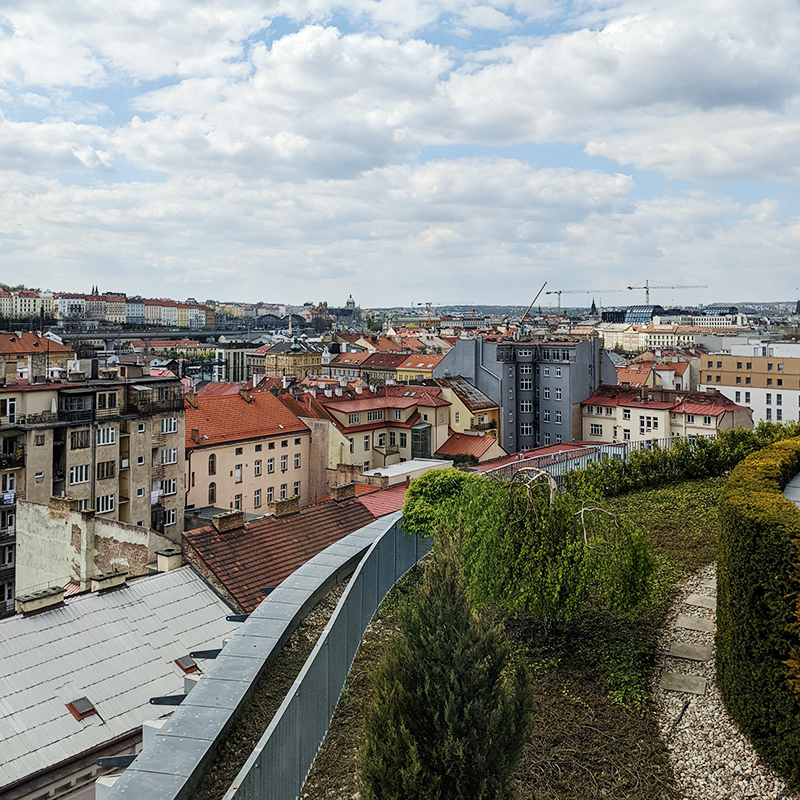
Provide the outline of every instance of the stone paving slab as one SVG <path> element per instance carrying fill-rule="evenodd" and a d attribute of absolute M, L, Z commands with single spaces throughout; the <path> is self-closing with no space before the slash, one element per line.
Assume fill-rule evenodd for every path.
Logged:
<path fill-rule="evenodd" d="M 666 690 L 670 691 L 683 692 L 700 695 L 704 695 L 706 690 L 707 680 L 701 677 L 670 672 L 664 672 L 661 678 L 661 687 Z"/>
<path fill-rule="evenodd" d="M 712 649 L 708 647 L 677 642 L 672 642 L 670 649 L 668 654 L 673 657 L 696 661 L 709 661 L 712 657 Z"/>
<path fill-rule="evenodd" d="M 685 601 L 687 604 L 712 610 L 716 610 L 716 599 L 708 596 L 692 593 L 687 597 Z"/>
<path fill-rule="evenodd" d="M 716 590 L 717 586 L 717 582 L 716 578 L 712 578 L 701 583 L 702 587 L 709 590 Z"/>
<path fill-rule="evenodd" d="M 676 622 L 676 626 L 683 629 L 701 632 L 706 632 L 710 633 L 714 631 L 714 623 L 710 620 L 690 615 L 678 614 Z"/>

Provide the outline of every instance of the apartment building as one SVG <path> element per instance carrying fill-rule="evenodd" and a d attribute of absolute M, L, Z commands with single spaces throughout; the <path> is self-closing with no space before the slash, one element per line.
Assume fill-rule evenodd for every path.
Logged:
<path fill-rule="evenodd" d="M 458 433 L 468 431 L 484 432 L 495 439 L 498 437 L 498 427 L 500 410 L 498 404 L 463 378 L 439 378 L 436 382 L 443 390 L 443 397 L 451 403 L 450 426 L 453 431 Z"/>
<path fill-rule="evenodd" d="M 187 485 L 186 508 L 213 507 L 266 515 L 268 503 L 297 497 L 302 506 L 309 500 L 310 430 L 269 391 L 251 392 L 242 391 L 232 395 L 201 397 L 189 394 L 186 399 L 185 465 Z"/>
<path fill-rule="evenodd" d="M 717 391 L 697 392 L 657 389 L 647 387 L 635 388 L 628 386 L 600 386 L 591 396 L 581 403 L 582 440 L 589 442 L 650 442 L 681 437 L 691 439 L 701 436 L 712 436 L 721 431 L 733 428 L 753 428 L 753 418 L 750 409 L 738 405 Z"/>
<path fill-rule="evenodd" d="M 264 354 L 264 369 L 267 377 L 282 377 L 290 374 L 299 380 L 308 376 L 321 374 L 322 356 L 326 346 L 320 342 L 311 342 L 295 338 L 294 340 L 277 343 Z"/>
<path fill-rule="evenodd" d="M 434 370 L 434 378 L 463 377 L 499 406 L 499 444 L 509 452 L 579 439 L 581 435 L 580 402 L 591 396 L 595 389 L 603 383 L 613 384 L 616 380 L 616 370 L 598 338 L 580 340 L 518 341 L 503 337 L 459 339 Z"/>
<path fill-rule="evenodd" d="M 58 383 L 18 381 L 0 386 L 0 483 L 3 503 L 0 507 L 0 548 L 5 566 L 0 587 L 9 609 L 13 608 L 14 587 L 11 572 L 16 541 L 16 501 L 20 499 L 46 505 L 52 497 L 68 497 L 76 501 L 79 510 L 93 509 L 97 515 L 142 527 L 151 527 L 177 542 L 183 529 L 184 419 L 181 383 L 175 378 L 151 378 L 141 374 L 141 369 L 127 367 L 128 377 L 121 379 L 94 379 L 73 369 L 68 380 Z"/>
<path fill-rule="evenodd" d="M 800 346 L 793 350 L 790 344 L 766 343 L 740 344 L 735 354 L 711 353 L 701 359 L 700 389 L 716 389 L 734 402 L 743 404 L 753 410 L 753 419 L 756 424 L 762 420 L 778 422 L 795 421 L 800 420 Z"/>

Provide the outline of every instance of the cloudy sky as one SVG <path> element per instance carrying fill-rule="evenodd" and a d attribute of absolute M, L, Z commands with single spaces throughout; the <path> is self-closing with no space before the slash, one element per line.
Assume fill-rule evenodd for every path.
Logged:
<path fill-rule="evenodd" d="M 413 302 L 526 303 L 546 279 L 549 289 L 598 290 L 598 303 L 644 302 L 643 292 L 607 292 L 648 280 L 674 284 L 708 284 L 708 289 L 661 290 L 651 300 L 662 304 L 795 299 L 800 285 L 800 5 L 794 0 L 638 0 L 570 2 L 466 0 L 4 0 L 0 9 L 0 280 L 56 290 L 107 290 L 161 296 L 342 304 L 350 292 L 362 306 L 408 305 Z M 569 304 L 589 302 L 590 296 L 575 294 Z"/>

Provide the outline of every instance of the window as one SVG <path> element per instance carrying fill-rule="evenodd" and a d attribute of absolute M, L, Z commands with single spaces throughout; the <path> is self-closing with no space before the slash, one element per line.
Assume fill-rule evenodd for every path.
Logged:
<path fill-rule="evenodd" d="M 716 383 L 721 383 L 721 377 L 722 376 L 718 375 L 716 377 Z"/>
<path fill-rule="evenodd" d="M 283 454 L 280 458 L 280 465 L 281 471 L 286 471 L 288 468 L 288 456 Z"/>
<path fill-rule="evenodd" d="M 99 480 L 112 478 L 115 477 L 115 468 L 116 464 L 115 461 L 106 461 L 97 463 L 97 477 Z"/>
<path fill-rule="evenodd" d="M 367 435 L 363 437 L 363 448 L 366 452 L 370 449 L 370 439 L 369 435 Z"/>
<path fill-rule="evenodd" d="M 280 485 L 280 499 L 284 501 L 287 497 L 287 483 L 286 485 L 285 483 Z"/>
<path fill-rule="evenodd" d="M 243 479 L 242 478 L 242 465 L 237 463 L 234 467 L 233 475 L 234 473 L 234 483 L 241 483 Z"/>
<path fill-rule="evenodd" d="M 288 447 L 288 439 L 286 440 L 282 440 L 281 443 L 281 447 Z"/>
<path fill-rule="evenodd" d="M 533 389 L 532 379 L 528 378 L 520 379 L 520 391 L 529 391 Z"/>
<path fill-rule="evenodd" d="M 750 401 L 750 392 L 745 392 L 745 403 L 749 403 Z"/>
<path fill-rule="evenodd" d="M 746 364 L 746 368 L 747 370 L 751 370 L 752 368 L 752 362 L 747 362 Z"/>
<path fill-rule="evenodd" d="M 695 416 L 692 414 L 687 414 L 686 416 L 686 420 L 687 424 L 694 424 L 695 420 Z"/>
<path fill-rule="evenodd" d="M 737 362 L 736 369 L 742 369 L 742 362 Z"/>
<path fill-rule="evenodd" d="M 735 382 L 737 383 L 735 384 L 741 384 L 742 381 L 741 376 L 736 376 Z"/>
<path fill-rule="evenodd" d="M 623 440 L 627 440 L 626 441 L 631 439 L 631 431 L 628 429 L 623 429 Z"/>
<path fill-rule="evenodd" d="M 766 393 L 766 404 L 769 405 L 771 404 L 772 400 L 772 394 L 770 393 Z"/>
<path fill-rule="evenodd" d="M 90 430 L 86 429 L 85 430 L 73 431 L 70 435 L 70 445 L 72 450 L 86 448 L 90 446 Z"/>
<path fill-rule="evenodd" d="M 778 393 L 777 395 L 776 393 L 776 405 L 778 406 L 782 405 L 782 394 Z"/>
<path fill-rule="evenodd" d="M 272 458 L 267 459 L 267 473 L 270 474 L 274 473 L 275 469 L 275 461 L 274 457 Z"/>
<path fill-rule="evenodd" d="M 395 447 L 396 445 L 396 432 L 390 430 L 389 435 L 389 446 L 391 447 Z"/>
<path fill-rule="evenodd" d="M 613 415 L 613 408 L 609 406 L 605 408 L 605 414 L 606 416 L 610 416 Z"/>
<path fill-rule="evenodd" d="M 771 378 L 767 378 L 766 380 L 766 384 L 769 388 L 770 387 L 773 385 L 773 379 Z"/>
<path fill-rule="evenodd" d="M 216 501 L 216 482 L 211 482 L 208 487 L 208 503 L 213 505 Z"/>
<path fill-rule="evenodd" d="M 783 383 L 782 379 L 778 378 L 776 382 L 778 387 L 782 387 Z"/>
<path fill-rule="evenodd" d="M 171 526 L 176 524 L 177 516 L 177 509 L 167 509 L 165 513 L 165 518 L 164 523 L 165 527 Z"/>
<path fill-rule="evenodd" d="M 557 401 L 561 401 L 562 399 L 562 390 L 560 387 L 555 389 L 555 400 Z M 611 413 L 611 411 L 610 407 L 606 409 L 606 413 Z"/>
<path fill-rule="evenodd" d="M 378 421 L 383 420 L 383 410 L 367 411 L 367 422 Z"/>
<path fill-rule="evenodd" d="M 707 366 L 710 370 L 713 366 L 713 361 L 709 360 L 707 363 Z"/>
<path fill-rule="evenodd" d="M 178 423 L 177 418 L 171 417 L 173 418 L 163 418 L 161 421 L 161 434 L 167 434 L 176 433 L 178 429 Z"/>
<path fill-rule="evenodd" d="M 386 445 L 386 437 L 385 433 L 380 433 L 378 436 L 378 447 L 385 447 Z"/>
<path fill-rule="evenodd" d="M 555 367 L 555 377 L 558 378 L 562 377 L 562 368 L 560 367 Z"/>
<path fill-rule="evenodd" d="M 741 400 L 741 393 L 740 391 L 736 391 L 735 394 L 735 402 L 739 403 Z"/>
<path fill-rule="evenodd" d="M 36 472 L 34 478 L 35 476 L 35 482 L 38 483 L 43 483 L 44 481 L 44 473 L 42 472 Z"/>
<path fill-rule="evenodd" d="M 233 509 L 236 511 L 242 510 L 242 495 L 237 493 L 234 497 Z"/>
<path fill-rule="evenodd" d="M 350 413 L 348 416 L 348 424 L 351 425 L 360 424 L 360 413 Z"/>
<path fill-rule="evenodd" d="M 137 492 L 136 496 L 140 498 L 144 496 L 144 489 L 142 488 L 137 488 Z"/>
<path fill-rule="evenodd" d="M 90 469 L 89 465 L 78 465 L 70 468 L 69 473 L 69 481 L 70 485 L 85 483 L 89 481 L 90 475 Z"/>
<path fill-rule="evenodd" d="M 782 409 L 777 409 L 776 412 L 776 420 L 778 421 L 782 421 Z"/>
<path fill-rule="evenodd" d="M 766 411 L 766 418 L 767 420 L 771 420 L 772 418 L 772 410 L 771 408 L 767 408 Z"/>
<path fill-rule="evenodd" d="M 293 496 L 295 497 L 299 497 L 300 495 L 300 481 L 296 481 L 295 480 L 293 490 L 294 488 L 294 492 Z"/>
<path fill-rule="evenodd" d="M 88 510 L 89 506 L 89 500 L 87 499 L 83 499 L 78 501 L 78 509 L 79 511 L 83 511 Z"/>
<path fill-rule="evenodd" d="M 272 487 L 268 487 L 266 496 L 267 502 L 273 502 L 274 498 L 274 488 Z"/>
<path fill-rule="evenodd" d="M 255 447 L 255 452 L 261 452 L 262 450 L 262 444 L 256 444 Z"/>
<path fill-rule="evenodd" d="M 275 449 L 275 442 L 269 442 L 268 445 L 268 449 L 271 450 Z"/>
<path fill-rule="evenodd" d="M 623 419 L 628 420 L 632 419 L 631 418 L 631 414 L 630 409 L 624 409 L 623 412 Z"/>
<path fill-rule="evenodd" d="M 98 514 L 113 512 L 115 508 L 115 494 L 111 494 L 97 497 L 96 508 Z"/>
<path fill-rule="evenodd" d="M 177 494 L 177 478 L 172 478 L 161 481 L 161 487 L 164 495 L 173 495 Z"/>
<path fill-rule="evenodd" d="M 543 412 L 543 422 L 550 422 L 551 414 L 550 415 L 550 410 L 546 409 Z"/>
<path fill-rule="evenodd" d="M 216 458 L 215 454 L 208 455 L 208 475 L 216 475 Z"/>
<path fill-rule="evenodd" d="M 348 437 L 349 445 L 349 451 L 351 454 L 354 453 L 354 438 L 352 437 Z"/>
<path fill-rule="evenodd" d="M 550 399 L 550 388 L 548 387 L 543 387 L 543 397 L 546 401 Z"/>
<path fill-rule="evenodd" d="M 143 456 L 138 456 L 137 459 L 137 465 L 141 466 L 145 464 L 145 457 Z"/>
<path fill-rule="evenodd" d="M 261 489 L 254 490 L 254 497 L 253 502 L 254 508 L 261 508 Z"/>
<path fill-rule="evenodd" d="M 138 433 L 144 433 L 146 429 L 146 424 L 142 422 L 141 422 L 139 423 L 138 424 Z"/>
<path fill-rule="evenodd" d="M 243 449 L 242 447 L 238 447 L 236 448 L 235 449 L 235 455 L 242 455 L 243 453 Z"/>
<path fill-rule="evenodd" d="M 520 436 L 531 436 L 533 432 L 533 428 L 532 423 L 521 423 L 519 430 Z"/>
<path fill-rule="evenodd" d="M 603 431 L 602 430 L 602 425 L 594 423 L 590 425 L 590 435 L 597 436 L 602 436 Z"/>
<path fill-rule="evenodd" d="M 722 369 L 722 363 L 721 361 L 717 361 L 716 364 L 716 368 L 718 369 Z"/>
<path fill-rule="evenodd" d="M 773 363 L 768 363 L 767 366 L 767 370 L 769 371 L 773 371 L 774 366 Z"/>
<path fill-rule="evenodd" d="M 560 411 L 556 411 L 555 414 L 555 423 L 560 424 L 561 424 L 562 420 L 562 412 Z"/>
<path fill-rule="evenodd" d="M 751 385 L 751 379 L 750 377 L 746 377 L 745 380 L 745 384 L 747 385 Z"/>
<path fill-rule="evenodd" d="M 97 429 L 97 446 L 104 445 L 114 444 L 116 440 L 116 431 L 115 427 L 103 427 Z"/>
<path fill-rule="evenodd" d="M 711 425 L 711 416 L 707 415 L 703 416 L 703 424 L 708 426 Z"/>
<path fill-rule="evenodd" d="M 257 459 L 254 463 L 254 476 L 256 477 L 261 476 L 262 472 L 262 463 L 261 459 Z"/>
<path fill-rule="evenodd" d="M 544 366 L 543 369 L 543 374 L 546 378 L 550 376 L 550 367 L 548 366 Z"/>
<path fill-rule="evenodd" d="M 35 438 L 35 446 L 43 446 L 45 442 L 45 438 L 44 435 L 36 435 Z"/>
<path fill-rule="evenodd" d="M 532 365 L 530 364 L 519 365 L 519 375 L 528 375 L 532 374 Z"/>
<path fill-rule="evenodd" d="M 520 402 L 520 413 L 528 413 L 532 412 L 533 408 L 533 404 L 531 400 L 524 400 Z"/>
<path fill-rule="evenodd" d="M 544 436 L 544 444 L 548 446 L 551 442 L 551 437 L 550 433 L 545 433 Z"/>
<path fill-rule="evenodd" d="M 562 441 L 562 435 L 557 433 L 555 439 L 556 443 L 561 443 Z"/>
<path fill-rule="evenodd" d="M 164 465 L 169 464 L 173 464 L 177 463 L 177 448 L 168 448 L 161 450 L 161 464 Z"/>
<path fill-rule="evenodd" d="M 295 455 L 294 453 L 294 468 L 298 470 L 301 466 L 301 455 L 300 453 L 296 453 Z"/>
<path fill-rule="evenodd" d="M 400 409 L 395 409 L 394 412 L 394 419 L 397 420 L 402 420 L 402 410 Z"/>
<path fill-rule="evenodd" d="M 407 447 L 407 435 L 404 431 L 399 434 L 399 445 L 402 449 L 403 448 Z"/>

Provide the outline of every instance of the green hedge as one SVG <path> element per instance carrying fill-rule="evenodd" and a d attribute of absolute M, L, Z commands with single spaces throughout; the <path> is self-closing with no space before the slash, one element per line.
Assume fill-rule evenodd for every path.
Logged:
<path fill-rule="evenodd" d="M 651 450 L 633 451 L 626 461 L 616 458 L 607 458 L 579 470 L 568 472 L 564 477 L 564 485 L 567 490 L 580 496 L 594 495 L 611 496 L 680 481 L 724 475 L 750 454 L 775 442 L 800 435 L 800 422 L 782 424 L 763 422 L 753 429 L 737 428 L 723 431 L 713 438 L 699 437 L 691 442 L 686 439 L 677 440 L 669 450 L 655 447 Z"/>
<path fill-rule="evenodd" d="M 800 696 L 790 687 L 787 662 L 798 641 L 794 624 L 798 585 L 795 579 L 798 555 L 797 538 L 800 533 L 800 511 L 781 494 L 785 484 L 800 471 L 800 438 L 777 443 L 749 456 L 734 469 L 720 497 L 720 535 L 718 560 L 717 659 L 717 682 L 728 711 L 759 752 L 762 758 L 794 785 L 800 787 Z"/>

